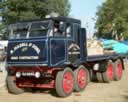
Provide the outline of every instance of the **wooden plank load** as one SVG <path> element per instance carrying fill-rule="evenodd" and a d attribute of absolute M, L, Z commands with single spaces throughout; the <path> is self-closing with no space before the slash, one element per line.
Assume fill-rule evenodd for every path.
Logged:
<path fill-rule="evenodd" d="M 88 39 L 87 42 L 87 50 L 88 56 L 95 55 L 99 55 L 108 54 L 115 53 L 115 51 L 113 51 L 113 50 L 109 48 L 110 49 L 104 49 L 103 47 L 103 43 L 100 41 L 92 39 Z"/>
<path fill-rule="evenodd" d="M 103 55 L 103 50 L 102 43 L 100 41 L 96 40 L 87 40 L 87 49 L 88 55 Z"/>

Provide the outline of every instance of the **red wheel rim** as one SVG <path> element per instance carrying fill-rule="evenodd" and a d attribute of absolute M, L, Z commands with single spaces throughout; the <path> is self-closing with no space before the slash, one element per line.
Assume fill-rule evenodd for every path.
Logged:
<path fill-rule="evenodd" d="M 107 73 L 110 80 L 113 80 L 114 70 L 113 69 L 113 65 L 111 64 L 108 65 Z"/>
<path fill-rule="evenodd" d="M 117 74 L 120 79 L 122 75 L 122 64 L 120 62 L 117 66 Z"/>
<path fill-rule="evenodd" d="M 64 92 L 68 94 L 69 93 L 72 91 L 74 83 L 73 78 L 73 76 L 71 72 L 68 72 L 64 74 L 63 81 L 63 86 Z"/>
<path fill-rule="evenodd" d="M 82 88 L 84 88 L 86 85 L 86 71 L 84 69 L 80 69 L 78 73 L 77 79 L 79 87 Z"/>

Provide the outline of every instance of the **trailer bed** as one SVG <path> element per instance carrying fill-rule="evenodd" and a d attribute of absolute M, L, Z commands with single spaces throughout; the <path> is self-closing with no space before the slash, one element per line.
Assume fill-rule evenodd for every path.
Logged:
<path fill-rule="evenodd" d="M 124 58 L 128 57 L 128 54 L 107 54 L 103 55 L 96 55 L 88 56 L 87 58 L 87 62 L 99 61 L 103 60 L 114 59 L 120 58 Z"/>

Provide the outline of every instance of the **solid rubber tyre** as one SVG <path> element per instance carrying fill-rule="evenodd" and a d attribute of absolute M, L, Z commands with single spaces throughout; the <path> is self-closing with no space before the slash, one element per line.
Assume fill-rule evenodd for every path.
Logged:
<path fill-rule="evenodd" d="M 108 83 L 112 81 L 114 78 L 114 65 L 112 61 L 113 60 L 109 60 L 106 66 L 106 71 L 102 73 L 103 78 L 104 82 Z"/>
<path fill-rule="evenodd" d="M 72 70 L 70 68 L 65 68 L 63 71 L 59 71 L 57 74 L 55 82 L 55 88 L 58 96 L 62 97 L 66 97 L 70 95 L 71 95 L 72 91 L 73 93 L 74 85 L 74 76 Z"/>
<path fill-rule="evenodd" d="M 103 82 L 103 80 L 102 73 L 100 72 L 96 72 L 97 81 L 99 82 Z"/>
<path fill-rule="evenodd" d="M 83 91 L 86 87 L 88 83 L 89 77 L 89 73 L 87 69 L 82 65 L 81 65 L 77 68 L 79 69 L 74 70 L 74 78 L 75 82 L 74 86 L 74 90 L 77 92 Z"/>
<path fill-rule="evenodd" d="M 92 69 L 88 69 L 89 75 L 88 79 L 88 83 L 92 81 L 93 79 L 93 70 Z"/>
<path fill-rule="evenodd" d="M 119 58 L 116 62 L 115 60 L 114 67 L 114 79 L 115 81 L 119 81 L 122 77 L 123 73 L 123 65 L 120 59 Z"/>
<path fill-rule="evenodd" d="M 8 92 L 15 94 L 21 94 L 25 91 L 22 89 L 17 87 L 14 79 L 13 76 L 7 76 L 6 81 Z"/>

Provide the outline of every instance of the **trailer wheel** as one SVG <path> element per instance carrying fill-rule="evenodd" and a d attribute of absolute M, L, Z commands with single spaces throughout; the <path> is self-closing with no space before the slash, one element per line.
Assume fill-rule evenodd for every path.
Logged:
<path fill-rule="evenodd" d="M 74 76 L 72 70 L 70 68 L 66 68 L 64 71 L 61 71 L 57 73 L 55 84 L 56 91 L 58 95 L 58 96 L 62 97 L 66 97 L 70 95 L 73 91 L 74 87 Z"/>
<path fill-rule="evenodd" d="M 112 61 L 110 59 L 107 64 L 107 66 L 106 71 L 102 73 L 104 82 L 107 82 L 108 83 L 114 79 L 114 65 Z"/>
<path fill-rule="evenodd" d="M 117 60 L 114 64 L 114 80 L 118 81 L 119 80 L 122 78 L 123 72 L 123 68 L 121 60 Z"/>
<path fill-rule="evenodd" d="M 22 89 L 17 87 L 14 79 L 13 76 L 7 76 L 6 81 L 7 86 L 8 90 L 8 92 L 15 94 L 21 94 L 25 91 Z"/>
<path fill-rule="evenodd" d="M 98 81 L 99 82 L 103 82 L 103 80 L 102 73 L 100 72 L 96 72 L 96 77 Z"/>
<path fill-rule="evenodd" d="M 79 68 L 75 70 L 74 73 L 75 84 L 74 85 L 74 90 L 77 92 L 84 90 L 87 85 L 89 78 L 88 80 L 89 76 L 89 73 L 87 69 L 82 65 L 78 67 Z"/>
<path fill-rule="evenodd" d="M 87 80 L 88 83 L 92 81 L 93 81 L 93 75 L 94 77 L 93 72 L 93 70 L 88 68 L 87 67 L 88 73 L 88 82 Z"/>

